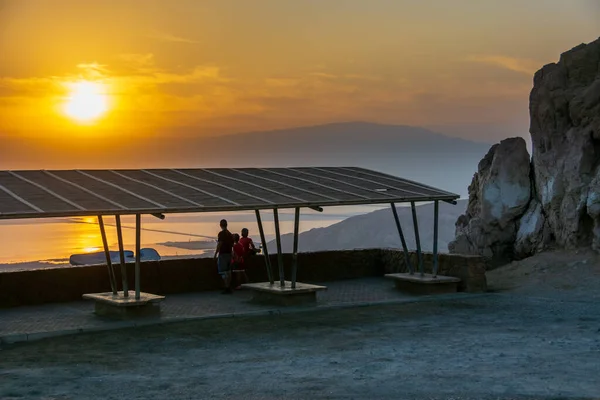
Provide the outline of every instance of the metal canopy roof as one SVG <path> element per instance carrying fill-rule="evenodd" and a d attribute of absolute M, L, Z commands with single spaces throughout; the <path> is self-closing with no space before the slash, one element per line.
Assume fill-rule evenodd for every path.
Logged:
<path fill-rule="evenodd" d="M 35 218 L 111 215 L 230 211 L 281 208 L 372 204 L 398 202 L 443 200 L 450 201 L 458 199 L 458 195 L 415 182 L 366 169 L 351 167 L 304 167 L 300 168 L 256 168 L 105 170 L 66 170 L 54 171 L 38 170 L 16 171 L 0 171 L 0 219 Z"/>

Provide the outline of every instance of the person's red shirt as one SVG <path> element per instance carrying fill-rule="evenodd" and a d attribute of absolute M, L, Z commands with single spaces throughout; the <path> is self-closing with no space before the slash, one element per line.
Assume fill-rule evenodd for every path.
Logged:
<path fill-rule="evenodd" d="M 243 247 L 244 254 L 249 254 L 251 246 L 251 243 L 253 246 L 253 242 L 251 238 L 247 237 L 241 237 L 239 240 L 239 245 L 240 243 Z"/>
<path fill-rule="evenodd" d="M 245 256 L 243 245 L 239 242 L 234 244 L 233 248 L 234 260 L 239 266 L 243 265 L 244 261 L 244 254 Z"/>

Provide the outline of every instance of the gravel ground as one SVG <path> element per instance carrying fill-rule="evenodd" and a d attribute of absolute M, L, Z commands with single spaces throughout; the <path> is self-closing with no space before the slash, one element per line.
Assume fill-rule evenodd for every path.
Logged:
<path fill-rule="evenodd" d="M 6 346 L 0 350 L 0 399 L 202 399 L 206 398 L 267 399 L 379 399 L 600 399 L 600 306 L 587 295 L 595 273 L 586 276 L 585 287 L 556 290 L 548 278 L 537 293 L 527 283 L 512 289 L 502 286 L 502 274 L 493 270 L 489 284 L 499 292 L 476 298 L 324 311 L 268 317 L 232 318 L 49 339 L 43 341 Z"/>
<path fill-rule="evenodd" d="M 579 250 L 577 251 L 561 251 L 545 252 L 529 258 L 509 264 L 501 268 L 487 272 L 488 286 L 492 291 L 517 293 L 532 296 L 546 296 L 555 299 L 590 301 L 600 302 L 600 256 L 589 250 Z"/>

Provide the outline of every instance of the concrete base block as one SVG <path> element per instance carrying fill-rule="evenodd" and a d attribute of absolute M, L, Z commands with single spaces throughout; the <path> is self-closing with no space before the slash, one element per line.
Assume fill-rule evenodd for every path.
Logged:
<path fill-rule="evenodd" d="M 127 298 L 123 296 L 123 291 L 114 296 L 112 292 L 102 293 L 84 294 L 83 299 L 95 300 L 95 313 L 100 316 L 105 316 L 120 319 L 128 319 L 135 318 L 156 316 L 160 315 L 160 303 L 165 297 L 147 293 L 140 293 L 140 299 L 135 299 L 135 291 L 129 291 Z"/>
<path fill-rule="evenodd" d="M 438 275 L 437 277 L 430 274 L 424 274 L 422 277 L 420 273 L 408 274 L 410 273 L 397 273 L 395 274 L 386 274 L 385 277 L 394 280 L 397 289 L 410 294 L 421 295 L 428 295 L 439 294 L 456 293 L 460 282 L 459 278 Z"/>
<path fill-rule="evenodd" d="M 258 303 L 281 306 L 289 306 L 304 305 L 312 303 L 316 303 L 317 295 L 317 291 L 326 290 L 326 286 L 320 286 L 296 282 L 296 288 L 292 289 L 290 281 L 286 281 L 283 288 L 278 281 L 272 285 L 268 282 L 244 284 L 241 286 L 245 289 L 253 290 L 255 292 L 251 301 Z"/>

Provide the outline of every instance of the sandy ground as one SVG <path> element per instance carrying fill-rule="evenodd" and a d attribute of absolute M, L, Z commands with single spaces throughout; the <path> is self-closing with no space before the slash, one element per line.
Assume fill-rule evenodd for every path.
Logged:
<path fill-rule="evenodd" d="M 0 351 L 0 399 L 199 399 L 208 398 L 263 399 L 404 399 L 600 399 L 600 309 L 597 298 L 600 287 L 600 268 L 590 254 L 560 254 L 539 256 L 489 273 L 491 295 L 440 302 L 429 302 L 294 314 L 280 316 L 210 320 L 158 327 L 66 337 L 3 347 Z M 569 259 L 573 266 L 566 266 L 560 256 Z"/>
<path fill-rule="evenodd" d="M 530 258 L 512 263 L 503 267 L 487 272 L 488 285 L 491 292 L 507 292 L 532 296 L 548 296 L 554 299 L 600 301 L 600 256 L 589 250 L 579 250 L 577 251 L 558 251 L 542 253 Z"/>

